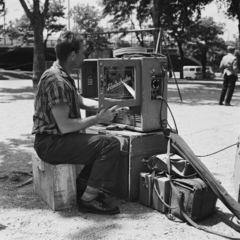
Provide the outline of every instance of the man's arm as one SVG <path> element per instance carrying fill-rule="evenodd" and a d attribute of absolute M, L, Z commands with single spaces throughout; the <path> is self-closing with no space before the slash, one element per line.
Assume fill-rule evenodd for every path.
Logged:
<path fill-rule="evenodd" d="M 82 97 L 79 93 L 78 96 L 78 98 L 80 103 L 80 107 L 83 109 L 88 110 L 98 110 L 98 101 L 91 99 Z"/>
<path fill-rule="evenodd" d="M 223 57 L 220 64 L 219 68 L 221 69 L 221 73 L 223 74 L 224 70 L 224 57 Z"/>
<path fill-rule="evenodd" d="M 235 75 L 238 76 L 238 64 L 237 59 L 236 57 L 233 61 L 233 70 Z"/>
<path fill-rule="evenodd" d="M 63 134 L 71 132 L 77 132 L 81 130 L 85 129 L 93 125 L 100 123 L 108 122 L 112 121 L 116 113 L 114 109 L 118 107 L 116 106 L 115 106 L 109 109 L 100 111 L 97 115 L 88 117 L 83 119 L 73 118 L 69 118 L 69 113 L 70 107 L 65 103 L 61 103 L 54 105 L 51 109 L 51 111 L 61 133 Z"/>

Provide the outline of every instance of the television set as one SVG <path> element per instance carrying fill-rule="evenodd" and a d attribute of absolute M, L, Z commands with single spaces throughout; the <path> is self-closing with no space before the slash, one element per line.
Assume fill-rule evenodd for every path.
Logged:
<path fill-rule="evenodd" d="M 166 71 L 168 62 L 165 55 L 151 57 L 145 56 L 114 58 L 90 59 L 84 60 L 82 67 L 81 84 L 82 96 L 98 100 L 99 104 L 99 110 L 108 108 L 117 105 L 120 107 L 128 107 L 129 109 L 126 113 L 122 112 L 118 113 L 111 124 L 120 124 L 126 129 L 142 132 L 146 132 L 160 130 L 166 128 L 167 122 L 167 107 L 166 103 L 167 99 L 167 75 Z M 88 115 L 92 114 L 89 111 Z"/>

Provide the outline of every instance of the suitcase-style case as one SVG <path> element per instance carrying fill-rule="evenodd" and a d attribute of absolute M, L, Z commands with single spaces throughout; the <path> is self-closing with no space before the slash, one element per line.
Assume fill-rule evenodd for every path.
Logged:
<path fill-rule="evenodd" d="M 182 201 L 182 205 L 184 210 L 188 217 L 194 221 L 197 221 L 205 218 L 209 216 L 215 212 L 217 197 L 210 187 L 200 178 L 196 178 L 192 179 L 174 179 L 172 182 L 176 189 L 174 192 L 172 188 L 171 194 L 171 198 L 170 202 L 171 208 L 171 214 L 185 222 L 185 218 L 182 214 L 181 209 L 178 202 L 178 197 L 180 197 Z"/>
<path fill-rule="evenodd" d="M 153 185 L 154 185 L 152 193 L 152 208 L 162 213 L 164 213 L 168 211 L 168 207 L 164 205 L 165 202 L 168 206 L 169 205 L 170 191 L 170 182 L 168 178 L 160 175 L 161 176 L 155 176 L 153 179 Z M 160 200 L 158 195 L 159 194 L 161 198 L 161 200 Z M 157 193 L 158 191 L 158 194 Z"/>
<path fill-rule="evenodd" d="M 152 174 L 150 173 L 145 173 L 141 172 L 140 175 L 140 193 L 139 202 L 144 205 L 150 207 L 151 207 L 152 203 L 152 181 L 153 183 Z"/>

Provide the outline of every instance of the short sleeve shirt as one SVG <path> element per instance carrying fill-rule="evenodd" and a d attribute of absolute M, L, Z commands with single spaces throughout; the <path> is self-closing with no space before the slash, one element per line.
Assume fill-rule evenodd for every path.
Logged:
<path fill-rule="evenodd" d="M 33 125 L 32 134 L 39 134 L 46 133 L 56 135 L 62 135 L 53 116 L 51 110 L 53 106 L 59 103 L 67 103 L 70 108 L 69 114 L 69 118 L 81 118 L 80 111 L 80 106 L 77 89 L 73 78 L 70 77 L 63 69 L 60 65 L 54 62 L 53 66 L 49 69 L 44 72 L 39 82 L 37 89 L 34 102 L 34 106 Z"/>
<path fill-rule="evenodd" d="M 223 57 L 221 62 L 220 64 L 220 68 L 223 69 L 224 69 L 224 74 L 226 73 L 228 75 L 236 75 L 237 77 L 238 72 L 238 68 L 237 57 L 230 53 L 229 53 Z"/>

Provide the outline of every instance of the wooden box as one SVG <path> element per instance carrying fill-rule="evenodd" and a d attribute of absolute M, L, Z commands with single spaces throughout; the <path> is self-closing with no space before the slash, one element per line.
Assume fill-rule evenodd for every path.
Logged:
<path fill-rule="evenodd" d="M 35 154 L 33 154 L 32 157 L 33 179 L 34 191 L 49 205 L 51 209 L 55 211 L 70 208 L 71 206 L 76 204 L 76 178 L 82 169 L 82 165 L 74 165 L 66 164 L 52 165 L 44 162 Z"/>
<path fill-rule="evenodd" d="M 238 142 L 239 142 L 237 146 L 237 148 L 235 160 L 234 172 L 233 179 L 235 191 L 236 196 L 236 200 L 240 203 L 240 137 L 239 135 Z"/>
<path fill-rule="evenodd" d="M 140 175 L 141 172 L 148 172 L 150 171 L 146 164 L 142 162 L 143 159 L 158 154 L 166 153 L 167 147 L 167 139 L 164 137 L 162 132 L 142 133 L 132 131 L 124 130 L 120 131 L 106 130 L 106 127 L 96 127 L 90 128 L 90 132 L 93 133 L 105 134 L 114 136 L 120 140 L 121 146 L 121 153 L 119 166 L 117 175 L 117 179 L 116 184 L 114 188 L 104 188 L 103 190 L 108 192 L 118 197 L 129 201 L 133 201 L 139 199 Z"/>

